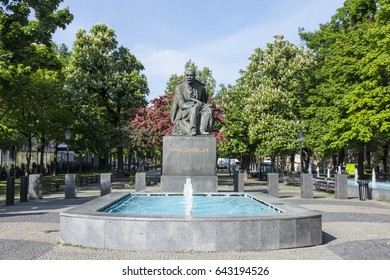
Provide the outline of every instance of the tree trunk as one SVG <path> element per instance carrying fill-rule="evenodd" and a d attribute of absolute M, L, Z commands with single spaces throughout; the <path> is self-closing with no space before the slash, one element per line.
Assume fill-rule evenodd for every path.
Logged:
<path fill-rule="evenodd" d="M 290 169 L 291 168 L 290 172 L 293 173 L 294 171 L 295 159 L 295 155 L 293 152 L 290 156 L 290 161 L 291 165 Z"/>
<path fill-rule="evenodd" d="M 79 173 L 82 173 L 83 167 L 83 158 L 85 158 L 81 155 L 83 154 L 79 155 L 78 160 L 79 158 Z"/>
<path fill-rule="evenodd" d="M 371 155 L 369 150 L 366 150 L 366 158 L 367 166 L 371 166 Z"/>
<path fill-rule="evenodd" d="M 345 156 L 345 149 L 343 148 L 339 151 L 338 158 L 338 166 L 342 166 L 344 162 Z"/>
<path fill-rule="evenodd" d="M 40 166 L 39 168 L 40 174 L 44 175 L 44 160 L 45 144 L 45 139 L 43 139 L 45 138 L 41 139 L 40 148 Z"/>
<path fill-rule="evenodd" d="M 383 171 L 386 175 L 387 171 L 387 158 L 389 146 L 388 144 L 385 144 L 383 148 Z"/>
<path fill-rule="evenodd" d="M 242 156 L 241 169 L 243 170 L 244 176 L 244 177 L 245 182 L 248 178 L 248 176 L 250 169 L 250 162 L 251 156 L 249 155 L 244 155 Z"/>
<path fill-rule="evenodd" d="M 338 162 L 337 156 L 334 154 L 332 154 L 332 161 L 333 169 L 337 170 Z"/>
<path fill-rule="evenodd" d="M 124 175 L 124 163 L 123 159 L 124 157 L 124 153 L 123 146 L 118 146 L 117 149 L 118 169 L 117 173 L 118 177 L 123 177 Z"/>
<path fill-rule="evenodd" d="M 52 174 L 53 176 L 57 176 L 58 159 L 58 144 L 56 144 L 54 148 L 54 156 L 53 167 Z"/>
<path fill-rule="evenodd" d="M 28 143 L 28 145 L 26 157 L 26 166 L 25 175 L 28 176 L 30 175 L 31 155 L 32 157 L 32 138 L 33 137 L 29 136 L 27 141 Z"/>
<path fill-rule="evenodd" d="M 362 150 L 358 152 L 358 171 L 359 179 L 364 179 L 364 151 Z"/>

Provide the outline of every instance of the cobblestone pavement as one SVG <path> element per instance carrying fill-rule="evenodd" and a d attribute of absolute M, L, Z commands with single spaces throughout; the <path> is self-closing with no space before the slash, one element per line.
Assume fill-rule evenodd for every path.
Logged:
<path fill-rule="evenodd" d="M 97 260 L 101 259 L 110 260 L 127 260 L 132 259 L 155 260 L 253 260 L 257 259 L 276 260 L 338 260 L 342 259 L 351 260 L 390 260 L 390 203 L 377 201 L 361 201 L 356 198 L 345 200 L 335 200 L 334 195 L 315 191 L 314 199 L 301 199 L 299 188 L 280 184 L 280 197 L 290 202 L 321 213 L 323 221 L 323 245 L 303 248 L 280 250 L 238 252 L 164 252 L 130 251 L 88 248 L 64 245 L 59 242 L 59 213 L 95 198 L 99 195 L 98 187 L 93 187 L 80 189 L 76 199 L 64 199 L 63 193 L 47 196 L 42 199 L 23 203 L 16 202 L 14 206 L 5 206 L 4 200 L 0 202 L 0 253 L 0 259 L 13 260 L 39 259 L 54 260 Z M 266 192 L 265 182 L 250 181 L 245 184 L 245 192 Z M 229 184 L 219 185 L 219 191 L 231 191 L 233 187 Z M 129 192 L 133 190 L 126 187 L 113 188 L 113 191 Z M 148 187 L 148 190 L 159 190 L 158 185 Z"/>

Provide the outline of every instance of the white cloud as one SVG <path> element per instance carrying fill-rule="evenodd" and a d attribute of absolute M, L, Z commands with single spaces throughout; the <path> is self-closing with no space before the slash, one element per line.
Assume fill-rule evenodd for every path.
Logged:
<path fill-rule="evenodd" d="M 158 78 L 162 78 L 177 72 L 182 69 L 185 62 L 187 58 L 185 53 L 179 50 L 169 49 L 161 49 L 155 45 L 149 44 L 137 44 L 132 51 L 137 58 L 142 62 L 145 67 L 147 72 L 152 76 Z"/>

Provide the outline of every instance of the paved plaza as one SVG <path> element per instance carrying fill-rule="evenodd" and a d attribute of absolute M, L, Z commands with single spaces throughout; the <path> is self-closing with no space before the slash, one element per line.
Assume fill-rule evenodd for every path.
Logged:
<path fill-rule="evenodd" d="M 323 244 L 318 246 L 294 249 L 262 251 L 232 252 L 164 252 L 130 251 L 89 248 L 60 244 L 60 213 L 75 206 L 86 202 L 99 196 L 100 191 L 97 185 L 79 189 L 76 199 L 64 199 L 64 194 L 60 193 L 46 196 L 39 200 L 30 201 L 23 203 L 16 202 L 14 206 L 5 206 L 5 201 L 0 201 L 0 259 L 7 260 L 25 260 L 29 259 L 56 260 L 128 260 L 132 259 L 155 260 L 243 260 L 251 259 L 282 260 L 390 260 L 390 202 L 372 201 L 361 201 L 357 198 L 352 198 L 345 200 L 336 200 L 333 194 L 315 191 L 313 199 L 300 199 L 300 188 L 280 184 L 280 197 L 288 202 L 322 213 Z M 245 193 L 267 192 L 265 182 L 251 180 L 245 183 Z M 118 184 L 113 184 L 113 192 L 134 192 L 128 185 Z M 220 180 L 218 191 L 232 191 L 233 187 L 228 180 Z M 147 187 L 147 191 L 159 191 L 159 184 L 154 184 Z"/>

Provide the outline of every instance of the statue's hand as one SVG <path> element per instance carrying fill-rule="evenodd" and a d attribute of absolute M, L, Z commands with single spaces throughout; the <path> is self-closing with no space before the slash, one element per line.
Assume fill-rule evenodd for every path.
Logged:
<path fill-rule="evenodd" d="M 195 102 L 195 106 L 198 107 L 199 107 L 203 106 L 203 102 L 199 100 L 192 98 L 190 99 L 193 100 Z"/>
<path fill-rule="evenodd" d="M 182 106 L 182 109 L 187 109 L 192 107 L 196 104 L 195 103 L 191 101 L 189 101 L 185 102 Z"/>

